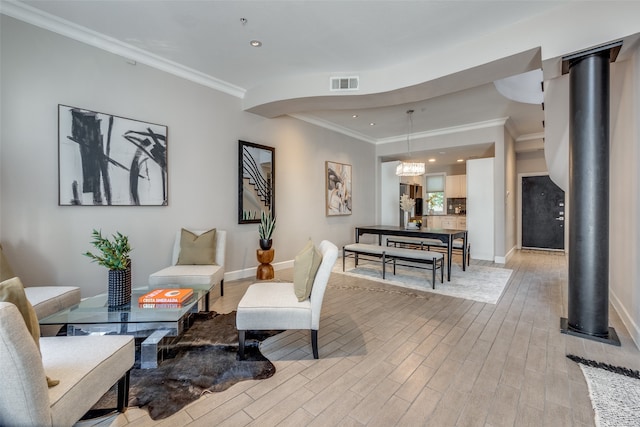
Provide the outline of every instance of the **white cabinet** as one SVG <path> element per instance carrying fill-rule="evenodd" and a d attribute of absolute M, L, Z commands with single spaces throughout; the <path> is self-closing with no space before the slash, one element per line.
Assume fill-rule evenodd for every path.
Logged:
<path fill-rule="evenodd" d="M 447 198 L 466 198 L 466 175 L 446 175 L 445 196 Z"/>

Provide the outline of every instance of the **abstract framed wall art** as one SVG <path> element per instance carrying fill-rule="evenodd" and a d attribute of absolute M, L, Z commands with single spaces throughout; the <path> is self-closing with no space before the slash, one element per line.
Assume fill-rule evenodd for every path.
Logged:
<path fill-rule="evenodd" d="M 238 205 L 238 223 L 260 223 L 261 213 L 270 214 L 275 218 L 275 148 L 244 141 L 239 141 L 238 168 L 238 186 L 239 190 Z"/>
<path fill-rule="evenodd" d="M 326 176 L 325 180 L 326 184 L 326 216 L 352 215 L 352 166 L 348 164 L 344 164 L 336 162 L 326 161 L 325 164 Z"/>
<path fill-rule="evenodd" d="M 58 105 L 59 136 L 59 205 L 64 206 L 88 205 L 93 206 L 168 206 L 167 143 L 167 126 L 160 125 L 64 105 Z"/>

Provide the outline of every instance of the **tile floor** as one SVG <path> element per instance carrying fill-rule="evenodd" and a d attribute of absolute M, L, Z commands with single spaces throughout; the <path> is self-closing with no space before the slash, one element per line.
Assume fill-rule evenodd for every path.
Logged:
<path fill-rule="evenodd" d="M 559 330 L 560 317 L 566 316 L 567 274 L 566 258 L 563 254 L 523 251 L 515 254 L 506 266 L 514 271 L 498 304 L 494 305 L 390 287 L 333 273 L 325 297 L 319 336 L 320 360 L 312 360 L 308 332 L 289 331 L 264 341 L 261 351 L 276 365 L 277 373 L 268 380 L 242 382 L 224 392 L 206 395 L 173 416 L 159 422 L 150 421 L 146 411 L 133 408 L 102 423 L 106 426 L 275 426 L 595 426 L 586 384 L 579 367 L 564 356 L 568 353 L 640 370 L 640 353 L 614 310 L 610 310 L 610 322 L 620 337 L 623 346 L 616 347 L 561 334 Z M 234 311 L 249 281 L 225 282 L 225 295 L 212 303 L 212 309 L 221 312 Z M 290 279 L 292 270 L 276 272 L 277 279 Z M 472 264 L 494 265 L 473 260 Z"/>

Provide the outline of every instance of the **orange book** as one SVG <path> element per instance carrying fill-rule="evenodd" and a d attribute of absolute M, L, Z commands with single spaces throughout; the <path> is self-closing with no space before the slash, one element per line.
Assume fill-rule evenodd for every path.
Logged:
<path fill-rule="evenodd" d="M 138 302 L 139 304 L 150 303 L 168 303 L 181 304 L 190 298 L 193 294 L 193 289 L 180 289 L 176 288 L 174 289 L 157 289 L 147 293 L 139 297 Z"/>
<path fill-rule="evenodd" d="M 183 304 L 177 303 L 139 303 L 139 308 L 164 308 L 168 309 L 181 308 Z"/>

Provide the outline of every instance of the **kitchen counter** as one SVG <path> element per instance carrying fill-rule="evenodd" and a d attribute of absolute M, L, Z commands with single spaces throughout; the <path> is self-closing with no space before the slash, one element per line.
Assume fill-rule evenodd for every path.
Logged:
<path fill-rule="evenodd" d="M 445 228 L 465 230 L 467 229 L 466 218 L 466 214 L 443 215 L 441 214 L 439 215 L 429 215 L 423 216 L 423 224 L 430 228 Z"/>

